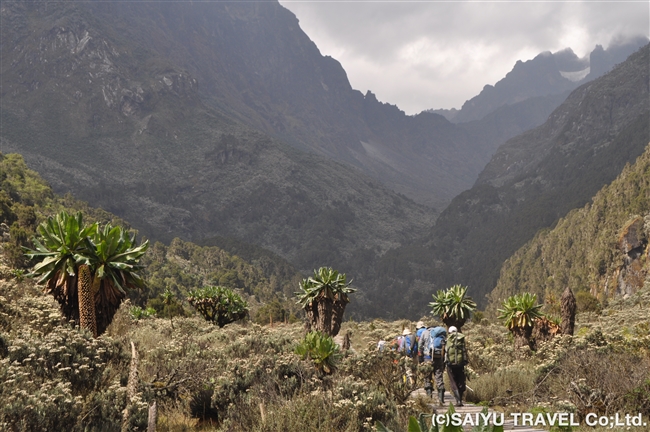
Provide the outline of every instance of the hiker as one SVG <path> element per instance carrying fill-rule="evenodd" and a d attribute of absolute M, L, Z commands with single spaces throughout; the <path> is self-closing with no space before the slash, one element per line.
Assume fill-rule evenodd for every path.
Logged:
<path fill-rule="evenodd" d="M 465 344 L 465 338 L 463 334 L 459 332 L 455 326 L 451 326 L 448 330 L 448 337 L 445 352 L 445 362 L 448 368 L 448 374 L 457 406 L 463 406 L 462 398 L 466 388 L 466 383 L 465 366 L 468 362 L 468 356 Z"/>
<path fill-rule="evenodd" d="M 433 388 L 432 377 L 434 377 L 440 405 L 444 406 L 444 392 L 445 392 L 443 375 L 445 367 L 444 356 L 447 332 L 444 327 L 439 326 L 437 327 L 429 327 L 423 331 L 420 340 L 418 353 L 422 358 L 423 363 L 422 372 L 424 376 L 425 385 L 424 388 L 428 397 L 433 397 Z"/>
<path fill-rule="evenodd" d="M 418 321 L 416 324 L 416 341 L 418 345 L 419 348 L 421 345 L 420 341 L 421 341 L 422 334 L 427 328 L 427 327 L 423 321 Z M 418 348 L 417 363 L 419 364 L 423 362 L 423 358 L 421 353 L 419 349 Z"/>
<path fill-rule="evenodd" d="M 413 359 L 417 354 L 417 344 L 416 340 L 415 335 L 413 335 L 409 328 L 405 328 L 401 337 L 399 345 L 398 352 L 407 357 Z M 410 386 L 413 382 L 413 378 L 411 369 L 407 363 L 405 366 L 405 382 Z"/>
<path fill-rule="evenodd" d="M 399 342 L 398 352 L 399 352 L 408 357 L 413 358 L 417 352 L 416 340 L 415 337 L 408 328 L 405 328 Z"/>

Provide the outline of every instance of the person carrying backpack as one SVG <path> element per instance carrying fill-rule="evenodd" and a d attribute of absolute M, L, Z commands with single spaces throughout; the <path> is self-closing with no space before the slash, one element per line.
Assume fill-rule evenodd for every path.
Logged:
<path fill-rule="evenodd" d="M 410 329 L 406 328 L 403 332 L 402 336 L 399 342 L 398 352 L 399 352 L 408 357 L 413 358 L 417 352 L 417 346 L 415 336 L 411 333 Z"/>
<path fill-rule="evenodd" d="M 468 356 L 465 343 L 465 337 L 462 333 L 458 332 L 456 327 L 450 326 L 449 333 L 444 356 L 452 388 L 457 406 L 463 406 L 462 399 L 464 393 L 466 389 L 466 384 L 465 365 L 468 364 Z"/>
<path fill-rule="evenodd" d="M 418 344 L 417 363 L 422 363 L 423 359 L 420 353 L 420 352 L 419 348 L 422 335 L 422 334 L 427 328 L 423 321 L 418 321 L 416 325 L 416 343 Z"/>
<path fill-rule="evenodd" d="M 447 333 L 445 327 L 430 327 L 423 331 L 420 341 L 418 351 L 423 360 L 423 370 L 425 384 L 424 388 L 428 396 L 432 398 L 433 388 L 432 377 L 434 378 L 438 394 L 440 405 L 444 406 L 444 394 L 445 390 L 443 377 L 445 366 L 444 359 L 444 355 Z"/>
<path fill-rule="evenodd" d="M 405 328 L 402 335 L 399 343 L 398 352 L 407 357 L 413 359 L 417 354 L 417 344 L 415 336 L 411 332 L 409 328 Z M 409 385 L 413 384 L 413 379 L 412 372 L 409 366 L 405 364 L 405 370 L 404 381 Z"/>

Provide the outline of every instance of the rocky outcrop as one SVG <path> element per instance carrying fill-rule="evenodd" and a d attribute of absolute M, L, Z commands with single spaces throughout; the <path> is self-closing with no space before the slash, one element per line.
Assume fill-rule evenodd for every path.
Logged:
<path fill-rule="evenodd" d="M 647 238 L 644 229 L 644 225 L 645 221 L 643 217 L 637 216 L 624 225 L 618 240 L 619 249 L 631 259 L 638 258 L 642 253 L 644 248 L 647 244 Z"/>
<path fill-rule="evenodd" d="M 617 283 L 616 290 L 616 294 L 626 296 L 633 294 L 644 285 L 650 264 L 648 257 L 650 250 L 648 247 L 648 231 L 645 227 L 650 227 L 650 214 L 644 218 L 639 216 L 632 219 L 625 224 L 619 236 L 618 243 L 618 247 L 622 254 L 622 260 L 623 264 L 617 269 L 615 274 Z"/>

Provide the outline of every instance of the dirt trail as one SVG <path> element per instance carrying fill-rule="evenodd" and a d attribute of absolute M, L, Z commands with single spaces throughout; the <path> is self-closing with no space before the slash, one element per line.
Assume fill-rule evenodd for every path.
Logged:
<path fill-rule="evenodd" d="M 547 429 L 534 428 L 531 426 L 515 425 L 513 417 L 507 415 L 504 419 L 504 431 L 531 432 L 544 432 L 549 430 Z M 461 418 L 464 418 L 466 414 L 471 414 L 473 418 L 482 411 L 484 407 L 465 402 L 463 407 L 458 407 L 454 406 L 455 411 L 461 414 Z M 445 407 L 439 406 L 437 402 L 437 396 L 434 395 L 434 402 L 432 406 L 438 414 L 442 414 L 446 412 L 449 406 L 449 403 L 455 400 L 450 392 L 445 392 Z M 414 397 L 420 396 L 427 397 L 424 389 L 420 388 L 414 391 L 411 396 Z M 495 410 L 489 407 L 487 408 L 491 419 Z M 474 427 L 471 425 L 465 425 L 464 430 L 468 432 Z M 519 419 L 519 423 L 521 423 L 521 419 Z"/>

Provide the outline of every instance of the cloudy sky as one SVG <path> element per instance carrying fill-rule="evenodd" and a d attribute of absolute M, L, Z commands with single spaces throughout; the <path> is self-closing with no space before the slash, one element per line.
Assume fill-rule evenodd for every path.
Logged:
<path fill-rule="evenodd" d="M 382 101 L 397 105 L 408 114 L 415 114 L 427 108 L 460 108 L 464 101 L 478 94 L 485 84 L 494 84 L 511 70 L 517 60 L 529 60 L 545 50 L 555 52 L 570 46 L 579 57 L 586 55 L 599 43 L 607 49 L 613 38 L 650 34 L 650 4 L 647 0 L 639 1 L 425 1 L 280 0 L 281 4 L 293 12 L 299 19 L 301 27 L 325 55 L 329 55 L 341 62 L 354 88 L 364 92 L 369 89 Z"/>

